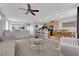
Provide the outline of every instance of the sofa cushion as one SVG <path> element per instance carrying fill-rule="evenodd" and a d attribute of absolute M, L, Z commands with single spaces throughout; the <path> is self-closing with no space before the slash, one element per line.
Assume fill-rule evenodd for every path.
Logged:
<path fill-rule="evenodd" d="M 78 42 L 77 38 L 68 38 L 64 37 L 66 38 L 62 38 L 60 41 L 61 53 L 68 56 L 70 55 L 71 56 L 79 56 L 79 51 L 78 53 L 79 49 Z"/>
<path fill-rule="evenodd" d="M 5 36 L 9 37 L 7 36 L 11 36 L 12 32 L 11 34 L 10 30 L 5 30 L 5 32 L 4 30 Z"/>
<path fill-rule="evenodd" d="M 75 46 L 76 45 L 77 47 L 78 43 L 78 42 L 76 38 L 74 38 L 64 37 L 60 39 L 60 44 L 64 44 L 72 46 Z"/>

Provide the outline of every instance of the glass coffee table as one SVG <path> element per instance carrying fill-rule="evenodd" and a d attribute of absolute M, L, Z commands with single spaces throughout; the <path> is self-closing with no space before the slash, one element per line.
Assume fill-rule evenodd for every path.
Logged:
<path fill-rule="evenodd" d="M 46 40 L 39 38 L 33 38 L 35 39 L 31 39 L 30 42 L 30 48 L 31 50 L 37 52 L 35 53 L 40 53 L 44 50 L 46 49 L 45 43 L 46 45 Z"/>

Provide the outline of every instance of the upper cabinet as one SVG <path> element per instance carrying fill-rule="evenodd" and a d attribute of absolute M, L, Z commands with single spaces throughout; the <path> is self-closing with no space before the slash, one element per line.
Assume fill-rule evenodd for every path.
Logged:
<path fill-rule="evenodd" d="M 52 26 L 53 24 L 54 27 L 58 27 L 59 23 L 54 21 L 49 22 L 47 24 L 48 26 Z"/>
<path fill-rule="evenodd" d="M 69 22 L 65 22 L 63 23 L 63 27 L 76 27 L 76 21 L 73 21 Z"/>

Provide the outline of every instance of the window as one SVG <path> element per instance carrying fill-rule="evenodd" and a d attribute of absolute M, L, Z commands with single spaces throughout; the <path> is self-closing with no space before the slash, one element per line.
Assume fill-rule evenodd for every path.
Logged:
<path fill-rule="evenodd" d="M 30 33 L 31 34 L 35 33 L 34 32 L 34 30 L 33 25 L 27 25 L 27 29 Z"/>
<path fill-rule="evenodd" d="M 5 30 L 8 30 L 8 21 L 6 19 L 6 26 Z"/>
<path fill-rule="evenodd" d="M 1 19 L 1 14 L 0 16 L 0 21 Z"/>

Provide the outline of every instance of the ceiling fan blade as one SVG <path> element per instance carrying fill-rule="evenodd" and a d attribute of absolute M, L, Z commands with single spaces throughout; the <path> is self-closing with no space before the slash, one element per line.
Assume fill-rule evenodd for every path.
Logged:
<path fill-rule="evenodd" d="M 35 13 L 31 12 L 31 14 L 35 16 Z"/>
<path fill-rule="evenodd" d="M 28 10 L 23 8 L 22 8 L 18 8 L 22 10 Z"/>
<path fill-rule="evenodd" d="M 30 13 L 28 12 L 24 13 L 26 14 Z"/>
<path fill-rule="evenodd" d="M 30 10 L 33 12 L 39 12 L 39 10 Z"/>
<path fill-rule="evenodd" d="M 30 4 L 27 4 L 29 10 L 30 8 L 31 10 L 31 8 Z"/>

